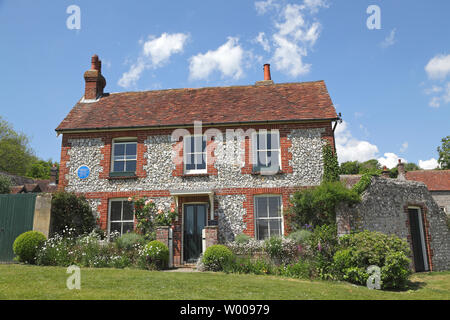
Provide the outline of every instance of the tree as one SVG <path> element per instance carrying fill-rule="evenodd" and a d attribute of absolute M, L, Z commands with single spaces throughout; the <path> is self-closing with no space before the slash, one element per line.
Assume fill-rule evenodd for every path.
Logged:
<path fill-rule="evenodd" d="M 54 164 L 58 169 L 59 172 L 59 165 L 58 163 L 54 163 L 51 159 L 46 161 L 42 160 L 36 159 L 31 165 L 28 171 L 27 172 L 27 176 L 32 178 L 41 179 L 50 179 L 51 172 L 51 168 L 52 168 Z"/>
<path fill-rule="evenodd" d="M 437 148 L 439 155 L 438 163 L 439 163 L 441 169 L 450 169 L 450 135 L 441 139 L 442 145 L 442 146 Z"/>
<path fill-rule="evenodd" d="M 25 176 L 31 164 L 36 157 L 33 155 L 33 151 L 29 146 L 29 139 L 25 134 L 14 131 L 11 125 L 0 117 L 0 171 L 7 172 L 11 174 L 20 175 Z"/>
<path fill-rule="evenodd" d="M 9 194 L 10 192 L 11 182 L 9 178 L 9 177 L 0 174 L 0 194 Z"/>
<path fill-rule="evenodd" d="M 360 174 L 372 172 L 376 171 L 381 170 L 381 166 L 377 159 L 372 159 L 361 163 L 359 172 Z"/>
<path fill-rule="evenodd" d="M 340 164 L 340 174 L 349 174 L 347 175 L 354 174 L 359 174 L 360 168 L 360 163 L 357 161 L 348 161 Z"/>

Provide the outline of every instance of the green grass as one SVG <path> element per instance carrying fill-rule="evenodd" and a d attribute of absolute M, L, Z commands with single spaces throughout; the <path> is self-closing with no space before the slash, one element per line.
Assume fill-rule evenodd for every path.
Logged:
<path fill-rule="evenodd" d="M 450 272 L 426 273 L 412 275 L 411 290 L 398 292 L 373 290 L 343 282 L 313 281 L 298 280 L 271 276 L 265 276 L 212 273 L 153 272 L 133 269 L 97 269 L 81 268 L 81 290 L 67 290 L 66 285 L 67 277 L 66 268 L 56 267 L 42 267 L 22 265 L 0 265 L 0 299 L 171 299 L 180 300 L 203 299 L 238 300 L 245 299 L 278 300 L 293 299 L 297 300 L 310 299 L 364 299 L 368 300 L 381 299 L 450 299 Z"/>

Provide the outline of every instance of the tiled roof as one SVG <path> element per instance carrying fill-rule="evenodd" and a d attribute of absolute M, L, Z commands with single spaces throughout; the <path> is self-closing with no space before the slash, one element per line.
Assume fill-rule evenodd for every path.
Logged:
<path fill-rule="evenodd" d="M 406 179 L 410 180 L 419 181 L 425 183 L 430 191 L 450 191 L 450 170 L 423 170 L 419 171 L 411 171 L 406 173 Z"/>
<path fill-rule="evenodd" d="M 201 121 L 206 124 L 248 123 L 255 122 L 336 119 L 337 115 L 324 81 L 293 83 L 266 85 L 218 87 L 191 89 L 176 89 L 106 94 L 96 102 L 88 103 L 78 102 L 58 127 L 56 131 L 92 129 L 132 128 L 162 126 L 192 125 L 194 121 Z"/>

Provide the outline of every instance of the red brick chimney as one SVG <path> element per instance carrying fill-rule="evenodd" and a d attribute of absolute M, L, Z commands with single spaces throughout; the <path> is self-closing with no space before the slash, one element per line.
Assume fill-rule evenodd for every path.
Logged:
<path fill-rule="evenodd" d="M 264 80 L 262 81 L 258 81 L 254 84 L 258 86 L 261 85 L 269 85 L 274 84 L 274 83 L 271 78 L 270 69 L 270 64 L 264 64 Z"/>
<path fill-rule="evenodd" d="M 402 180 L 406 180 L 406 174 L 405 170 L 404 163 L 403 164 L 400 158 L 398 161 L 398 167 L 397 165 L 398 171 L 398 175 L 397 179 Z"/>
<path fill-rule="evenodd" d="M 84 99 L 89 100 L 94 100 L 103 95 L 103 91 L 106 84 L 106 79 L 102 76 L 101 71 L 101 62 L 98 56 L 94 55 L 91 60 L 91 69 L 84 73 L 85 85 L 85 92 Z"/>

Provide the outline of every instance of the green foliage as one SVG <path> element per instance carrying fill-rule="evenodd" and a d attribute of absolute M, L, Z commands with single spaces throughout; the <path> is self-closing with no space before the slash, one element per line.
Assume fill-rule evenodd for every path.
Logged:
<path fill-rule="evenodd" d="M 142 246 L 146 243 L 146 239 L 143 235 L 132 232 L 131 232 L 124 234 L 116 239 L 115 242 L 116 245 L 119 250 L 131 250 L 136 247 L 138 246 Z"/>
<path fill-rule="evenodd" d="M 442 144 L 441 146 L 437 148 L 438 153 L 439 155 L 438 163 L 439 163 L 441 169 L 450 169 L 450 135 L 445 137 L 441 139 Z"/>
<path fill-rule="evenodd" d="M 258 275 L 276 274 L 276 267 L 271 264 L 267 259 L 261 258 L 253 260 L 247 257 L 245 258 L 239 258 L 232 260 L 227 263 L 223 265 L 223 271 L 227 273 L 253 274 Z"/>
<path fill-rule="evenodd" d="M 347 161 L 349 162 L 345 162 L 341 163 L 340 168 L 340 174 L 344 174 L 348 175 L 359 174 L 360 170 L 360 163 L 357 161 Z"/>
<path fill-rule="evenodd" d="M 369 173 L 373 173 L 376 172 L 381 173 L 382 166 L 381 165 L 376 159 L 371 159 L 360 164 L 360 169 L 359 174 Z"/>
<path fill-rule="evenodd" d="M 141 254 L 145 262 L 145 267 L 151 270 L 159 270 L 168 268 L 169 258 L 169 250 L 167 246 L 163 243 L 159 241 L 155 240 L 148 243 L 144 248 Z"/>
<path fill-rule="evenodd" d="M 376 172 L 371 171 L 373 172 L 368 172 L 362 175 L 361 179 L 352 187 L 352 191 L 356 192 L 359 195 L 361 195 L 368 187 L 371 183 L 372 179 L 372 177 L 380 175 L 378 174 L 380 173 Z"/>
<path fill-rule="evenodd" d="M 322 279 L 334 279 L 333 268 L 333 258 L 337 250 L 339 250 L 339 241 L 337 235 L 337 227 L 334 225 L 325 225 L 316 227 L 309 241 L 309 249 L 307 253 L 307 257 L 314 264 L 314 268 L 317 276 Z"/>
<path fill-rule="evenodd" d="M 158 226 L 170 226 L 173 224 L 177 214 L 176 210 L 172 208 L 169 212 L 165 212 L 161 209 L 157 209 L 153 199 L 149 199 L 134 197 L 130 197 L 128 201 L 133 201 L 135 216 L 137 223 L 137 229 L 140 233 L 144 235 L 147 240 L 151 240 L 155 239 L 155 228 Z"/>
<path fill-rule="evenodd" d="M 9 194 L 10 192 L 11 185 L 11 181 L 9 177 L 8 176 L 0 175 L 0 194 Z"/>
<path fill-rule="evenodd" d="M 277 265 L 291 263 L 296 257 L 298 252 L 297 245 L 293 240 L 279 237 L 269 237 L 264 242 L 264 250 L 270 258 L 273 263 Z"/>
<path fill-rule="evenodd" d="M 35 264 L 36 260 L 37 254 L 41 246 L 45 243 L 46 239 L 45 235 L 40 232 L 34 231 L 30 231 L 23 233 L 16 238 L 13 244 L 13 250 L 19 261 L 24 263 Z"/>
<path fill-rule="evenodd" d="M 304 225 L 309 224 L 315 226 L 336 224 L 336 206 L 341 202 L 345 202 L 351 204 L 356 203 L 360 201 L 359 195 L 355 192 L 346 188 L 339 182 L 323 182 L 319 187 L 306 189 L 296 192 L 291 200 L 292 206 L 286 213 L 289 222 L 293 230 L 301 229 Z"/>
<path fill-rule="evenodd" d="M 314 266 L 307 260 L 300 260 L 295 263 L 286 265 L 280 267 L 278 271 L 279 275 L 292 278 L 303 279 L 309 279 L 313 276 L 314 270 Z"/>
<path fill-rule="evenodd" d="M 333 151 L 331 146 L 327 143 L 323 148 L 323 154 L 324 168 L 323 181 L 326 182 L 332 182 L 339 181 L 339 166 L 338 161 L 336 155 Z"/>
<path fill-rule="evenodd" d="M 205 270 L 214 271 L 220 271 L 224 270 L 225 266 L 226 266 L 232 263 L 234 259 L 234 255 L 230 249 L 223 245 L 213 245 L 206 249 L 202 258 L 202 261 L 205 267 Z"/>
<path fill-rule="evenodd" d="M 25 134 L 14 131 L 11 125 L 0 117 L 0 171 L 1 171 L 16 175 L 25 176 L 31 164 L 36 158 L 33 153 L 33 151 L 29 146 L 29 139 Z"/>
<path fill-rule="evenodd" d="M 307 241 L 311 238 L 312 234 L 312 232 L 308 230 L 304 229 L 302 229 L 291 233 L 288 236 L 288 238 L 294 241 L 297 245 L 301 245 L 307 243 Z"/>
<path fill-rule="evenodd" d="M 341 237 L 340 242 L 341 249 L 334 254 L 333 261 L 333 267 L 335 275 L 340 279 L 348 281 L 356 284 L 365 285 L 369 276 L 367 272 L 368 267 L 373 265 L 381 268 L 381 285 L 383 289 L 395 288 L 399 289 L 404 287 L 411 273 L 409 267 L 410 261 L 408 257 L 410 253 L 409 245 L 403 240 L 395 236 L 390 236 L 377 232 L 364 231 L 364 232 L 357 233 Z"/>
<path fill-rule="evenodd" d="M 53 195 L 51 213 L 51 226 L 52 236 L 57 233 L 62 233 L 66 227 L 74 229 L 74 234 L 78 235 L 90 233 L 96 226 L 96 221 L 91 208 L 87 200 L 82 196 L 78 196 L 72 193 L 62 192 L 58 192 Z"/>
<path fill-rule="evenodd" d="M 32 162 L 26 174 L 29 177 L 37 179 L 50 179 L 51 173 L 51 168 L 55 165 L 58 171 L 56 172 L 59 172 L 59 164 L 55 162 L 54 164 L 52 160 L 47 160 L 47 161 L 36 159 L 36 160 Z"/>
<path fill-rule="evenodd" d="M 234 241 L 239 244 L 245 244 L 249 242 L 251 238 L 251 237 L 247 235 L 242 233 L 242 234 L 237 235 L 236 234 L 235 239 Z"/>

